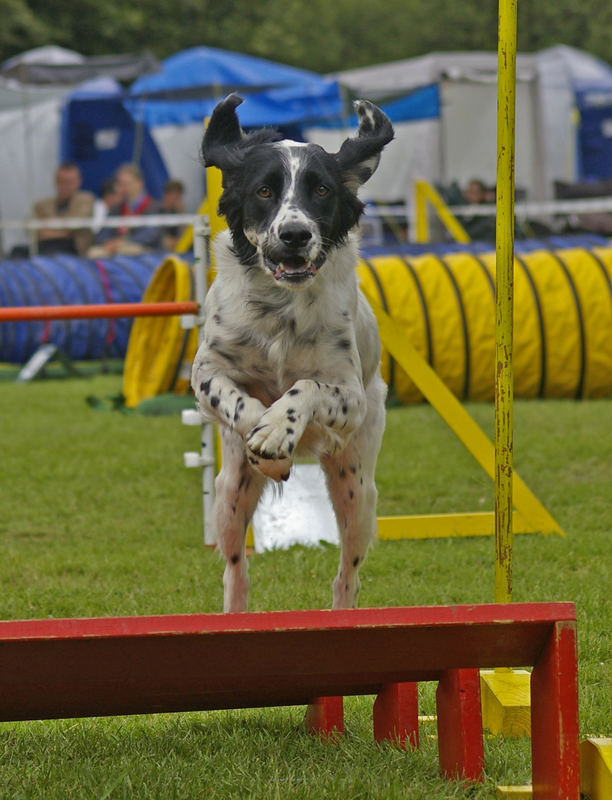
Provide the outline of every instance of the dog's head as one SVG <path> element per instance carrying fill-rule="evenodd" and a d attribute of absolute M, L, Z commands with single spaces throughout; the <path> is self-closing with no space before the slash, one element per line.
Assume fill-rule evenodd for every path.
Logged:
<path fill-rule="evenodd" d="M 364 207 L 357 195 L 357 190 L 373 173 L 378 165 L 382 149 L 393 137 L 393 127 L 382 111 L 368 101 L 357 101 L 355 105 L 359 116 L 359 127 L 356 137 L 346 139 L 337 153 L 329 153 L 317 145 L 284 140 L 276 132 L 265 129 L 246 135 L 241 129 L 235 109 L 243 100 L 233 93 L 215 108 L 204 137 L 202 150 L 206 166 L 217 166 L 222 170 L 223 190 L 218 210 L 226 217 L 236 252 L 244 265 L 258 265 L 280 284 L 290 287 L 302 287 L 312 281 L 332 250 L 345 242 L 348 232 L 356 225 Z"/>

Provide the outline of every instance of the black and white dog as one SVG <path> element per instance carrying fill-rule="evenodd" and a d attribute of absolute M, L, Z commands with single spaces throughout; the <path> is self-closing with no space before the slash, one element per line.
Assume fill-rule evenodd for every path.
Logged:
<path fill-rule="evenodd" d="M 320 459 L 337 519 L 341 541 L 340 566 L 333 584 L 333 608 L 355 607 L 359 590 L 358 569 L 376 532 L 375 466 L 384 427 L 386 387 L 379 373 L 380 344 L 375 319 L 358 287 L 355 271 L 358 249 L 353 231 L 364 208 L 355 192 L 376 170 L 382 149 L 394 137 L 391 122 L 378 108 L 365 100 L 356 102 L 360 125 L 356 137 L 345 140 L 338 153 L 330 154 L 317 145 L 281 140 L 279 134 L 266 129 L 246 135 L 241 130 L 235 109 L 243 100 L 232 94 L 215 108 L 203 141 L 204 161 L 222 170 L 223 190 L 219 207 L 230 229 L 217 237 L 215 251 L 218 274 L 206 298 L 204 337 L 193 364 L 192 383 L 201 411 L 220 426 L 223 465 L 216 481 L 214 524 L 219 548 L 227 561 L 224 576 L 224 611 L 246 611 L 249 584 L 245 554 L 245 533 L 267 479 L 287 480 L 295 455 L 314 452 Z"/>

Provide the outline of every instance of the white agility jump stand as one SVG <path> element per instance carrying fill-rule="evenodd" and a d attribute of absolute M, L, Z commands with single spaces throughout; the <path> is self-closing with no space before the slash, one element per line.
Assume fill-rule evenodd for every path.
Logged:
<path fill-rule="evenodd" d="M 196 409 L 187 409 L 182 412 L 182 424 L 201 427 L 201 443 L 200 452 L 184 452 L 184 463 L 187 468 L 203 467 L 202 480 L 203 514 L 204 544 L 213 547 L 216 543 L 214 532 L 211 525 L 216 461 L 214 450 L 214 428 L 212 423 L 204 420 Z M 209 266 L 208 246 L 210 239 L 210 225 L 202 216 L 194 226 L 193 244 L 194 248 L 194 266 L 193 270 L 196 300 L 199 307 L 199 316 L 181 316 L 181 326 L 188 329 L 198 326 L 198 345 L 203 341 L 204 303 L 206 298 Z"/>

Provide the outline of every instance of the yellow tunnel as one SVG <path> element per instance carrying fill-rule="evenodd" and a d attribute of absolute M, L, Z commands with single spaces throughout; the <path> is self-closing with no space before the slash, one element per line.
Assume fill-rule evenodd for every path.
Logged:
<path fill-rule="evenodd" d="M 547 397 L 594 398 L 612 394 L 612 248 L 541 250 L 515 256 L 515 327 L 514 352 L 515 396 L 524 398 Z M 400 256 L 379 256 L 359 262 L 358 277 L 389 314 L 405 328 L 414 345 L 459 399 L 492 400 L 494 392 L 495 253 L 475 255 L 465 252 L 442 255 Z M 163 392 L 187 392 L 189 367 L 197 346 L 197 333 L 182 330 L 176 318 L 138 318 L 134 323 L 125 360 L 124 389 L 127 406 L 135 406 L 142 400 Z M 175 255 L 166 259 L 155 272 L 143 299 L 148 301 L 187 300 L 195 297 L 189 267 Z M 403 403 L 419 402 L 423 398 L 409 378 L 383 348 L 382 373 L 390 388 L 390 395 Z"/>
<path fill-rule="evenodd" d="M 514 357 L 515 393 L 517 397 L 560 397 L 593 398 L 612 394 L 612 248 L 584 248 L 555 251 L 541 250 L 515 256 Z M 363 262 L 358 267 L 359 278 L 390 315 L 405 328 L 416 348 L 460 399 L 491 400 L 494 394 L 495 253 L 479 255 L 463 252 L 441 256 L 429 254 L 415 257 L 382 255 Z M 404 403 L 420 401 L 422 397 L 409 378 L 383 349 L 382 373 L 390 388 L 390 394 Z"/>

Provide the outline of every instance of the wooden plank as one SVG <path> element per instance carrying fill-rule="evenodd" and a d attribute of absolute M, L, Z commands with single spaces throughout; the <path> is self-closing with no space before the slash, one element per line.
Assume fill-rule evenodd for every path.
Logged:
<path fill-rule="evenodd" d="M 483 722 L 483 727 L 494 735 L 503 735 L 507 737 L 521 737 L 530 735 L 531 725 L 530 684 L 531 674 L 526 670 L 495 670 L 491 671 L 483 670 L 481 674 L 481 691 Z"/>
<path fill-rule="evenodd" d="M 334 740 L 343 735 L 344 731 L 343 696 L 335 697 L 317 697 L 312 699 L 308 706 L 305 718 L 305 726 L 308 732 L 312 734 L 317 734 L 324 740 Z"/>
<path fill-rule="evenodd" d="M 9 720 L 296 704 L 308 704 L 314 697 L 377 693 L 383 684 L 438 679 L 445 670 L 460 667 L 524 666 L 534 664 L 555 619 L 575 619 L 572 604 L 519 604 L 511 606 L 458 606 L 282 612 L 259 614 L 199 615 L 0 622 L 0 720 Z"/>
<path fill-rule="evenodd" d="M 558 621 L 555 625 L 532 672 L 532 779 L 534 800 L 579 800 L 579 741 L 576 641 L 576 623 L 569 621 Z"/>
<path fill-rule="evenodd" d="M 580 743 L 580 758 L 581 792 L 591 800 L 609 800 L 612 796 L 612 738 L 589 738 Z"/>
<path fill-rule="evenodd" d="M 487 536 L 493 536 L 495 529 L 495 516 L 492 512 L 474 512 L 420 515 L 378 517 L 378 539 L 385 540 L 441 538 Z M 513 517 L 514 533 L 537 533 L 540 529 L 533 526 L 518 512 L 514 510 Z"/>
<path fill-rule="evenodd" d="M 405 749 L 407 744 L 410 748 L 418 748 L 419 744 L 418 715 L 418 683 L 393 683 L 384 685 L 376 698 L 373 709 L 373 727 L 374 737 L 377 742 L 390 741 L 397 743 L 400 748 Z"/>
<path fill-rule="evenodd" d="M 371 609 L 87 619 L 0 621 L 0 721 L 302 704 L 309 705 L 306 721 L 309 730 L 332 738 L 343 730 L 342 697 L 351 694 L 379 694 L 374 713 L 375 738 L 404 739 L 414 745 L 418 731 L 416 681 L 438 680 L 438 738 L 442 773 L 477 781 L 482 773 L 482 735 L 478 667 L 532 666 L 532 743 L 534 800 L 578 800 L 578 724 L 575 625 L 575 607 L 569 603 L 522 604 Z"/>
<path fill-rule="evenodd" d="M 448 778 L 475 781 L 482 780 L 484 762 L 479 671 L 472 669 L 454 669 L 446 672 L 442 677 L 437 688 L 436 699 L 438 722 L 438 746 L 441 772 Z"/>

